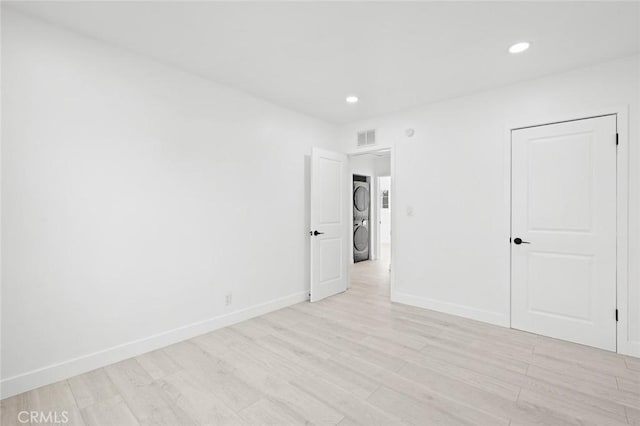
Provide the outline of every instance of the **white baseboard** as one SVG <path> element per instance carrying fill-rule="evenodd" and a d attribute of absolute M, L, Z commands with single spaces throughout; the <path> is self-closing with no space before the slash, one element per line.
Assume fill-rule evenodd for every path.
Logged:
<path fill-rule="evenodd" d="M 470 307 L 412 295 L 396 291 L 391 291 L 391 301 L 394 302 L 427 309 L 471 319 L 492 324 L 509 328 L 510 324 L 509 316 L 493 312 Z M 640 357 L 640 341 L 618 341 L 617 353 L 624 355 L 635 357 Z"/>
<path fill-rule="evenodd" d="M 640 342 L 627 340 L 628 341 L 623 341 L 618 343 L 617 349 L 618 353 L 629 356 L 636 357 L 640 358 Z"/>
<path fill-rule="evenodd" d="M 463 305 L 455 304 L 438 300 L 416 296 L 396 291 L 391 291 L 391 301 L 394 302 L 413 306 L 467 318 L 500 326 L 506 327 L 510 326 L 509 316 L 495 312 L 483 310 Z"/>
<path fill-rule="evenodd" d="M 5 398 L 62 380 L 151 351 L 221 328 L 261 315 L 301 302 L 308 300 L 308 291 L 304 291 L 270 301 L 194 323 L 106 349 L 34 370 L 18 375 L 4 379 L 0 381 L 0 400 Z"/>

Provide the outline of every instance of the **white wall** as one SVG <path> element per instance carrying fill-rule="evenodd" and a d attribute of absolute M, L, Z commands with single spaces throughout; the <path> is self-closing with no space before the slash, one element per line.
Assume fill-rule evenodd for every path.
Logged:
<path fill-rule="evenodd" d="M 380 242 L 384 244 L 391 244 L 391 216 L 390 212 L 392 207 L 391 204 L 392 200 L 391 187 L 391 176 L 384 176 L 379 179 L 378 197 L 380 201 L 379 212 L 379 234 Z M 381 201 L 382 192 L 386 190 L 389 191 L 388 204 L 388 208 L 382 208 Z"/>
<path fill-rule="evenodd" d="M 334 127 L 194 76 L 3 9 L 2 24 L 2 257 L 2 392 L 6 396 L 165 345 L 262 312 L 306 299 L 308 288 L 308 156 L 313 145 L 342 151 Z M 233 292 L 233 306 L 224 306 L 225 294 Z"/>
<path fill-rule="evenodd" d="M 622 352 L 640 354 L 640 154 L 639 123 L 640 73 L 639 60 L 636 56 L 556 75 L 510 87 L 429 105 L 400 113 L 352 124 L 343 129 L 342 138 L 350 153 L 356 152 L 355 133 L 362 129 L 376 128 L 379 147 L 394 146 L 394 203 L 393 244 L 394 280 L 392 297 L 396 300 L 503 325 L 509 325 L 509 202 L 508 173 L 509 167 L 507 129 L 509 125 L 560 120 L 590 111 L 629 105 L 629 165 L 629 304 L 625 318 L 628 334 Z M 407 128 L 415 128 L 415 137 L 404 136 Z M 406 214 L 410 205 L 414 212 L 413 217 Z"/>

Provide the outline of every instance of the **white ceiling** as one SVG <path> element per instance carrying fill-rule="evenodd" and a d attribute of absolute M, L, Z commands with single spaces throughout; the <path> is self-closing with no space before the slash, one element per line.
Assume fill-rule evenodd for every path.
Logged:
<path fill-rule="evenodd" d="M 263 2 L 67 2 L 47 1 L 11 3 L 11 7 L 91 36 L 158 59 L 289 108 L 336 123 L 344 123 L 421 104 L 500 86 L 635 53 L 640 50 L 640 3 L 636 2 L 324 2 L 279 3 Z M 516 56 L 507 54 L 508 45 L 521 40 L 532 41 L 531 50 Z M 360 103 L 348 106 L 343 100 L 347 94 L 358 94 Z"/>

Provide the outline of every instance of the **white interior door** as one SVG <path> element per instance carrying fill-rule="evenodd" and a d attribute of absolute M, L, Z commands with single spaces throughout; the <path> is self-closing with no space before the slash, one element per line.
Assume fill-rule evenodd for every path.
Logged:
<path fill-rule="evenodd" d="M 613 115 L 516 130 L 512 132 L 512 227 L 511 324 L 513 328 L 609 350 L 616 351 L 616 116 Z"/>
<path fill-rule="evenodd" d="M 310 237 L 311 243 L 310 256 L 311 281 L 310 300 L 314 302 L 346 290 L 348 282 L 347 264 L 346 260 L 348 255 L 348 216 L 350 185 L 347 174 L 347 159 L 346 155 L 316 148 L 312 148 L 311 165 L 311 199 L 310 218 L 311 228 Z"/>

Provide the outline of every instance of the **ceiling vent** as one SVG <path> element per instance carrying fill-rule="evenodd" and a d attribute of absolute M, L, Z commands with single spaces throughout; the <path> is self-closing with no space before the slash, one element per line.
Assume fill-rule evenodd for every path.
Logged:
<path fill-rule="evenodd" d="M 370 129 L 372 130 L 369 130 L 358 132 L 357 137 L 357 145 L 358 147 L 375 145 L 376 141 L 375 129 Z"/>

